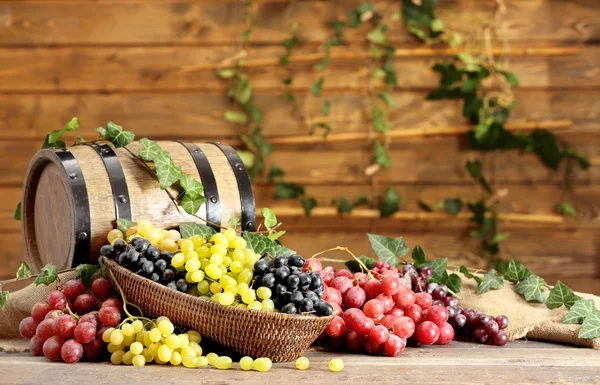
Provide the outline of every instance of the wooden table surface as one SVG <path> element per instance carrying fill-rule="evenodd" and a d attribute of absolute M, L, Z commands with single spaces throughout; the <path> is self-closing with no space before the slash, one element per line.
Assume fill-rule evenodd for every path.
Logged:
<path fill-rule="evenodd" d="M 50 362 L 41 357 L 34 357 L 24 353 L 14 354 L 0 353 L 0 385 L 28 384 L 118 384 L 135 385 L 174 384 L 178 385 L 211 383 L 224 384 L 343 384 L 495 384 L 600 384 L 600 351 L 531 341 L 517 341 L 500 348 L 469 343 L 454 342 L 447 346 L 414 347 L 406 349 L 400 357 L 393 358 L 314 351 L 305 353 L 310 360 L 310 369 L 303 371 L 297 370 L 294 363 L 275 364 L 269 372 L 242 371 L 236 362 L 231 370 L 223 371 L 212 368 L 188 369 L 181 367 L 150 365 L 140 368 L 128 366 L 113 366 L 107 363 L 80 363 L 72 365 Z M 342 372 L 334 373 L 328 369 L 328 361 L 334 357 L 342 358 L 346 366 Z"/>

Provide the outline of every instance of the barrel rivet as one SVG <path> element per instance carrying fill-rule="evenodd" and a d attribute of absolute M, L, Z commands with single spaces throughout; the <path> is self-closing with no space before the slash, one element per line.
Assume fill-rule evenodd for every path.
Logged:
<path fill-rule="evenodd" d="M 250 222 L 250 221 L 246 223 L 246 229 L 252 229 L 254 226 L 253 222 Z"/>
<path fill-rule="evenodd" d="M 106 154 L 107 153 L 111 150 L 108 149 L 110 148 L 105 147 L 101 148 L 101 152 Z"/>
<path fill-rule="evenodd" d="M 214 204 L 217 203 L 218 199 L 214 196 L 212 196 L 208 199 L 210 199 L 210 202 Z"/>
<path fill-rule="evenodd" d="M 199 149 L 198 148 L 195 148 L 191 151 L 195 153 L 199 152 Z"/>
<path fill-rule="evenodd" d="M 87 239 L 88 235 L 86 232 L 82 232 L 78 234 L 78 238 L 81 240 L 83 240 Z"/>
<path fill-rule="evenodd" d="M 69 176 L 71 179 L 77 179 L 77 174 L 75 173 L 70 173 Z"/>
<path fill-rule="evenodd" d="M 128 200 L 127 199 L 124 195 L 119 195 L 118 198 L 119 203 L 123 204 L 127 203 Z"/>

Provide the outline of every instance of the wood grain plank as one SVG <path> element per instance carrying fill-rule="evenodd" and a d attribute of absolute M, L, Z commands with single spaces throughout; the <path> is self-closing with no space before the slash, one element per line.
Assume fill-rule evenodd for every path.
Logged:
<path fill-rule="evenodd" d="M 71 92 L 84 91 L 88 92 L 149 91 L 204 91 L 219 90 L 224 92 L 229 83 L 220 79 L 210 70 L 190 73 L 180 71 L 186 66 L 218 63 L 232 54 L 231 47 L 83 47 L 74 48 L 0 48 L 0 92 L 30 92 L 40 91 Z M 582 46 L 579 55 L 564 57 L 513 57 L 510 69 L 518 75 L 522 88 L 585 88 L 600 87 L 600 46 Z M 290 63 L 289 71 L 280 66 L 252 67 L 246 70 L 255 90 L 285 91 L 281 80 L 292 74 L 294 78 L 294 89 L 308 90 L 317 76 L 314 67 L 315 62 Z M 327 70 L 323 90 L 367 90 L 370 75 L 368 58 L 349 61 L 333 61 Z M 395 69 L 398 75 L 398 89 L 430 89 L 437 86 L 439 77 L 431 71 L 432 65 L 443 58 L 420 57 L 416 58 L 396 58 Z M 268 46 L 264 47 L 253 47 L 248 50 L 248 57 L 255 59 L 278 58 L 285 52 L 282 46 Z M 318 53 L 318 48 L 300 47 L 294 51 L 300 55 Z"/>
<path fill-rule="evenodd" d="M 0 1 L 0 45 L 109 44 L 186 44 L 203 45 L 226 44 L 239 41 L 243 29 L 244 9 L 240 2 L 200 2 L 172 0 L 161 2 L 108 2 L 67 1 L 24 2 Z M 507 37 L 512 40 L 526 39 L 568 41 L 594 40 L 600 36 L 600 11 L 593 0 L 546 1 L 536 0 L 512 0 L 508 2 Z M 323 42 L 332 35 L 331 25 L 335 20 L 346 17 L 348 11 L 354 8 L 360 0 L 329 2 L 261 2 L 254 5 L 255 25 L 251 38 L 252 43 L 279 43 L 284 39 L 289 25 L 295 21 L 301 21 L 298 35 L 301 41 L 314 42 Z M 448 12 L 440 12 L 448 25 L 464 29 L 465 23 L 473 23 L 472 18 L 489 20 L 493 12 L 494 3 L 463 0 L 453 0 L 443 2 L 442 8 Z M 389 35 L 393 42 L 403 42 L 413 40 L 401 23 L 392 23 L 389 19 L 398 8 L 398 2 L 375 1 L 377 8 L 385 16 L 385 20 L 391 27 Z M 348 30 L 344 37 L 346 41 L 363 41 L 366 27 L 355 30 Z M 471 19 L 466 20 L 459 15 L 467 11 Z"/>

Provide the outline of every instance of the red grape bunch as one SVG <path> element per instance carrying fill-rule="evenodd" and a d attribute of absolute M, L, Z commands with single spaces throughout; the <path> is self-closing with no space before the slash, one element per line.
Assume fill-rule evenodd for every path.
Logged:
<path fill-rule="evenodd" d="M 30 338 L 30 350 L 34 356 L 44 356 L 51 361 L 63 361 L 67 363 L 74 363 L 84 359 L 91 362 L 101 360 L 105 349 L 102 335 L 106 329 L 118 325 L 121 321 L 121 311 L 123 304 L 119 299 L 111 297 L 113 293 L 110 282 L 104 276 L 94 280 L 91 285 L 91 294 L 86 293 L 87 288 L 83 282 L 78 279 L 65 282 L 62 287 L 49 293 L 47 302 L 36 303 L 31 309 L 31 316 L 22 320 L 19 327 L 20 334 L 26 338 Z"/>

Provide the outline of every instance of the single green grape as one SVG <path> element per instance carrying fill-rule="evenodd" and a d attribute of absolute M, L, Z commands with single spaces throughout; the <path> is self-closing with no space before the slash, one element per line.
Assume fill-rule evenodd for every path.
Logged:
<path fill-rule="evenodd" d="M 124 336 L 133 336 L 134 332 L 134 328 L 132 324 L 128 323 L 124 323 L 121 327 L 121 330 Z"/>
<path fill-rule="evenodd" d="M 344 364 L 342 360 L 338 358 L 333 358 L 329 363 L 329 367 L 331 371 L 335 372 L 339 372 L 343 370 L 344 366 Z"/>
<path fill-rule="evenodd" d="M 141 332 L 143 328 L 143 324 L 141 320 L 136 320 L 132 322 L 132 325 L 134 329 L 134 332 L 137 333 Z"/>
<path fill-rule="evenodd" d="M 176 253 L 171 260 L 171 265 L 176 268 L 179 268 L 183 266 L 185 262 L 185 258 L 183 254 L 181 253 Z"/>
<path fill-rule="evenodd" d="M 180 365 L 182 361 L 182 357 L 180 353 L 178 352 L 173 352 L 171 357 L 170 361 L 169 361 L 171 365 L 176 366 Z"/>
<path fill-rule="evenodd" d="M 258 310 L 262 310 L 262 305 L 261 303 L 257 301 L 254 301 L 247 305 L 248 309 Z"/>
<path fill-rule="evenodd" d="M 271 292 L 270 288 L 264 286 L 260 286 L 256 291 L 257 296 L 262 300 L 270 299 L 272 295 L 272 290 Z"/>
<path fill-rule="evenodd" d="M 244 303 L 249 304 L 255 301 L 256 299 L 256 294 L 254 290 L 252 289 L 246 289 L 242 294 L 241 296 Z"/>
<path fill-rule="evenodd" d="M 235 298 L 234 294 L 230 293 L 232 292 L 224 291 L 226 292 L 221 293 L 219 297 L 219 303 L 222 305 L 230 305 L 234 302 Z"/>
<path fill-rule="evenodd" d="M 228 246 L 229 242 L 229 241 L 225 235 L 226 234 L 220 233 L 216 233 L 211 237 L 210 241 L 214 243 L 215 244 L 219 244 L 224 246 Z"/>
<path fill-rule="evenodd" d="M 158 329 L 162 334 L 167 335 L 172 334 L 174 330 L 174 325 L 168 320 L 163 320 L 156 325 L 158 325 Z"/>
<path fill-rule="evenodd" d="M 146 362 L 146 360 L 142 354 L 133 356 L 132 361 L 133 366 L 138 366 L 136 367 L 145 366 Z"/>
<path fill-rule="evenodd" d="M 141 354 L 143 350 L 143 346 L 142 343 L 138 342 L 134 342 L 130 347 L 130 351 L 135 355 L 139 355 Z"/>
<path fill-rule="evenodd" d="M 252 369 L 253 365 L 253 360 L 252 358 L 248 356 L 245 356 L 241 358 L 239 362 L 240 366 L 241 369 L 247 371 Z"/>
<path fill-rule="evenodd" d="M 197 358 L 197 367 L 205 367 L 209 365 L 207 357 L 203 356 Z"/>
<path fill-rule="evenodd" d="M 218 265 L 210 263 L 210 264 L 206 266 L 205 271 L 206 275 L 211 278 L 215 280 L 218 280 L 223 274 L 222 270 L 220 269 Z"/>
<path fill-rule="evenodd" d="M 113 365 L 118 365 L 122 363 L 123 363 L 123 356 L 125 352 L 122 350 L 116 350 L 111 354 L 110 361 Z"/>
<path fill-rule="evenodd" d="M 127 365 L 131 365 L 132 364 L 133 354 L 131 351 L 128 351 L 124 353 L 122 359 L 123 364 Z"/>
<path fill-rule="evenodd" d="M 110 342 L 114 345 L 118 345 L 122 344 L 124 339 L 124 335 L 122 331 L 118 329 L 115 329 L 110 335 Z"/>
<path fill-rule="evenodd" d="M 309 359 L 305 357 L 301 357 L 296 360 L 296 365 L 297 369 L 302 370 L 309 368 L 310 362 L 309 364 Z"/>
<path fill-rule="evenodd" d="M 216 358 L 214 362 L 214 366 L 218 369 L 224 370 L 229 369 L 232 367 L 232 359 L 229 357 L 225 356 L 221 356 L 217 358 Z"/>
<path fill-rule="evenodd" d="M 160 360 L 165 362 L 169 362 L 172 356 L 173 350 L 169 347 L 166 345 L 161 345 L 158 350 L 158 355 L 157 355 Z"/>
<path fill-rule="evenodd" d="M 165 339 L 165 345 L 174 350 L 175 349 L 180 348 L 181 344 L 179 339 L 177 335 L 173 334 L 169 334 Z"/>
<path fill-rule="evenodd" d="M 261 357 L 253 361 L 253 368 L 261 372 L 265 372 L 271 369 L 272 365 L 272 361 L 269 358 L 265 357 Z"/>
<path fill-rule="evenodd" d="M 266 311 L 271 312 L 275 311 L 275 306 L 274 302 L 270 299 L 266 299 L 262 301 L 262 310 Z"/>
<path fill-rule="evenodd" d="M 216 353 L 212 353 L 212 352 L 206 355 L 207 360 L 210 365 L 214 365 L 214 363 L 215 359 L 219 357 Z"/>
<path fill-rule="evenodd" d="M 200 265 L 201 265 L 200 261 L 197 259 L 190 259 L 185 263 L 185 267 L 186 271 L 192 273 L 200 269 Z"/>
<path fill-rule="evenodd" d="M 195 356 L 186 356 L 182 358 L 182 362 L 185 367 L 190 368 L 194 368 L 198 366 L 198 358 Z"/>

